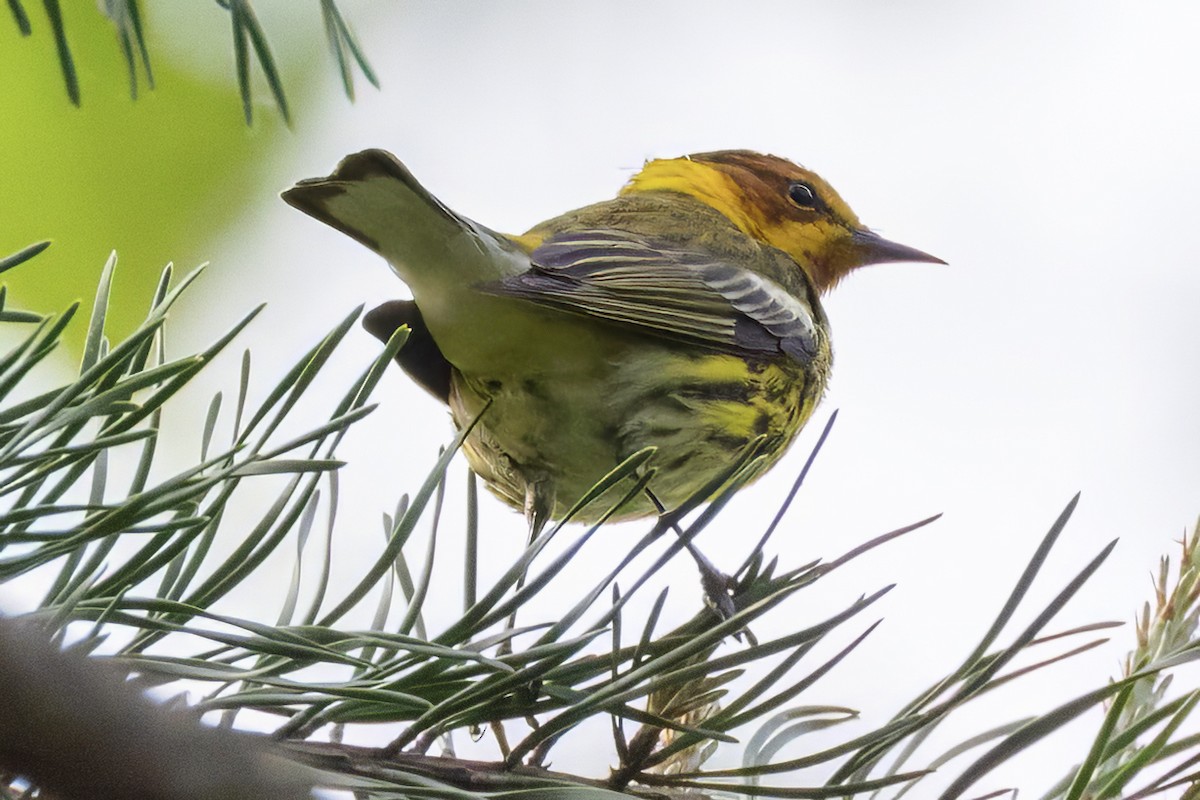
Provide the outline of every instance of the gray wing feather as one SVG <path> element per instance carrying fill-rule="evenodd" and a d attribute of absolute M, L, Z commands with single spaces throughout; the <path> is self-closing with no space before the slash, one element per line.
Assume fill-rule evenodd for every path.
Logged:
<path fill-rule="evenodd" d="M 479 287 L 488 293 L 522 298 L 547 306 L 639 328 L 666 337 L 743 355 L 785 354 L 799 361 L 809 361 L 817 351 L 815 321 L 807 305 L 770 279 L 699 252 L 684 251 L 623 232 L 606 230 L 566 233 L 548 239 L 531 254 L 532 270 Z"/>

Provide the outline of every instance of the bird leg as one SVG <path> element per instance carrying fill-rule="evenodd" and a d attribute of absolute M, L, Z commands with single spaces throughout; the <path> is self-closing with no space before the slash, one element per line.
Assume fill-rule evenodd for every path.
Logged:
<path fill-rule="evenodd" d="M 700 573 L 701 583 L 707 601 L 724 620 L 732 617 L 735 611 L 731 593 L 736 583 L 734 578 L 722 572 L 689 540 L 677 523 L 672 522 L 671 526 L 695 562 Z M 649 488 L 644 491 L 661 516 L 667 510 Z"/>
<path fill-rule="evenodd" d="M 541 534 L 550 517 L 554 506 L 554 485 L 547 479 L 527 482 L 524 509 L 529 529 L 527 544 L 527 550 Z M 497 652 L 498 657 L 510 654 L 512 650 L 512 639 L 506 639 L 500 645 Z M 516 610 L 507 620 L 505 630 L 510 631 L 515 628 Z M 526 577 L 524 573 L 519 576 L 515 586 L 515 591 L 520 591 L 524 584 Z"/>
<path fill-rule="evenodd" d="M 526 550 L 534 543 L 541 534 L 553 511 L 555 500 L 555 492 L 551 481 L 543 479 L 530 481 L 526 485 L 526 494 L 524 508 L 529 530 Z M 509 751 L 507 739 L 501 720 L 493 720 L 489 725 L 506 759 Z M 496 657 L 500 658 L 512 653 L 512 638 L 505 638 L 497 649 Z M 505 622 L 505 633 L 513 631 L 516 626 L 517 611 L 515 609 Z M 515 585 L 515 591 L 519 592 L 524 584 L 526 576 L 522 572 Z"/>
<path fill-rule="evenodd" d="M 546 478 L 527 482 L 524 511 L 529 528 L 529 536 L 527 545 L 531 545 L 541 533 L 545 525 L 549 520 L 555 506 L 555 491 L 552 482 Z"/>

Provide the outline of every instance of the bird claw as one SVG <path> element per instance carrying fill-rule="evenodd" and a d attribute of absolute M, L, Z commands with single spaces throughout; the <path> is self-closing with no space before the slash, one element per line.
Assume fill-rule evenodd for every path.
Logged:
<path fill-rule="evenodd" d="M 706 604 L 724 621 L 733 617 L 737 610 L 733 599 L 739 584 L 735 578 L 718 570 L 711 562 L 702 556 L 696 560 L 701 576 L 701 584 L 704 591 Z M 740 643 L 744 634 L 751 647 L 757 645 L 757 640 L 749 628 L 743 628 L 733 633 L 733 638 Z"/>
<path fill-rule="evenodd" d="M 700 566 L 702 588 L 704 589 L 706 602 L 723 620 L 729 619 L 737 612 L 733 600 L 733 591 L 737 585 L 734 578 L 719 571 L 710 562 Z"/>

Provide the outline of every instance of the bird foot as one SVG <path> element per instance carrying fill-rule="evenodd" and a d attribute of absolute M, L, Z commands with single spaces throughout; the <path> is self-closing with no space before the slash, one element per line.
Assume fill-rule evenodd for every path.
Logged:
<path fill-rule="evenodd" d="M 724 620 L 731 618 L 737 612 L 733 600 L 733 592 L 737 584 L 734 578 L 716 569 L 711 563 L 704 558 L 704 562 L 697 561 L 701 576 L 701 585 L 705 593 L 706 603 Z"/>

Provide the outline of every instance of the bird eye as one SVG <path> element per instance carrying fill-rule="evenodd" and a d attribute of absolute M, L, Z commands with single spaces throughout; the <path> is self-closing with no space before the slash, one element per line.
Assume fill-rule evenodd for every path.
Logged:
<path fill-rule="evenodd" d="M 816 208 L 818 201 L 815 192 L 808 184 L 801 182 L 794 182 L 789 185 L 788 190 L 789 199 L 796 205 L 801 208 L 812 209 Z"/>

